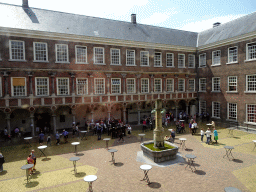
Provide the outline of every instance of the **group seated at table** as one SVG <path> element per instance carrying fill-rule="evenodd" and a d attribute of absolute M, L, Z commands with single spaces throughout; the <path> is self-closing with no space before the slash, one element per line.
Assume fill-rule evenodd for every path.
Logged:
<path fill-rule="evenodd" d="M 177 121 L 176 124 L 176 133 L 184 133 L 185 131 L 185 126 L 183 122 Z"/>

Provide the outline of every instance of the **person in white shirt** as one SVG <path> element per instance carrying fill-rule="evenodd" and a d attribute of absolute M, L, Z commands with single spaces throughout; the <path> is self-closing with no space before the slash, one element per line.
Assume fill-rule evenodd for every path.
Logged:
<path fill-rule="evenodd" d="M 205 142 L 209 145 L 211 134 L 210 128 L 208 128 L 208 129 L 205 133 L 207 138 L 207 142 Z"/>
<path fill-rule="evenodd" d="M 201 128 L 201 140 L 203 143 L 203 138 L 205 134 L 204 130 Z"/>
<path fill-rule="evenodd" d="M 132 129 L 130 125 L 128 125 L 127 131 L 128 129 L 128 133 L 129 137 L 128 135 L 129 139 L 131 137 L 131 133 Z"/>

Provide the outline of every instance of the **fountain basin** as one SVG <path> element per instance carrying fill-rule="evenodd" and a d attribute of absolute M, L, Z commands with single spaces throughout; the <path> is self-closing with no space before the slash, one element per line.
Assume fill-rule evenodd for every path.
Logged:
<path fill-rule="evenodd" d="M 156 163 L 158 163 L 175 159 L 176 157 L 177 152 L 178 154 L 178 149 L 180 149 L 176 145 L 169 142 L 165 141 L 165 144 L 169 145 L 173 147 L 172 149 L 167 149 L 159 151 L 154 151 L 145 146 L 145 145 L 154 143 L 154 141 L 149 141 L 141 144 L 141 148 L 143 152 L 143 155 L 147 157 Z"/>

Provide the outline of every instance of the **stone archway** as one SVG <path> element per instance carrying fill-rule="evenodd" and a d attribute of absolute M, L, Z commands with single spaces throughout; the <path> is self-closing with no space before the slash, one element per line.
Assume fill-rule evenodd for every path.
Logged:
<path fill-rule="evenodd" d="M 45 125 L 46 127 L 49 128 L 50 133 L 51 131 L 53 126 L 52 121 L 52 112 L 50 108 L 42 107 L 40 107 L 36 109 L 34 114 L 35 126 L 34 125 L 35 129 L 37 126 L 39 129 L 40 130 L 44 130 Z"/>
<path fill-rule="evenodd" d="M 56 110 L 56 125 L 58 129 L 72 128 L 70 127 L 72 127 L 73 119 L 72 110 L 70 106 L 59 106 Z"/>
<path fill-rule="evenodd" d="M 1 109 L 0 112 L 0 120 L 1 124 L 0 129 L 0 133 L 2 133 L 7 126 L 6 115 Z"/>
<path fill-rule="evenodd" d="M 196 100 L 194 99 L 190 100 L 189 103 L 188 108 L 189 106 L 188 112 L 191 117 L 193 117 L 196 113 L 197 112 L 196 107 Z"/>
<path fill-rule="evenodd" d="M 24 133 L 28 132 L 32 132 L 31 127 L 30 112 L 26 109 L 22 109 L 18 108 L 20 109 L 15 109 L 11 114 L 10 116 L 11 132 L 17 127 L 21 129 L 19 130 Z M 12 135 L 14 135 L 13 132 Z"/>

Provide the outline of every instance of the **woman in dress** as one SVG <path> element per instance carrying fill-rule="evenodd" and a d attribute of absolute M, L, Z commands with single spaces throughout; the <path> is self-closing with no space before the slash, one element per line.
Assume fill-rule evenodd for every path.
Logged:
<path fill-rule="evenodd" d="M 131 133 L 132 129 L 130 125 L 128 125 L 127 131 L 128 129 L 128 133 L 129 137 L 128 135 L 129 139 L 131 137 Z"/>

